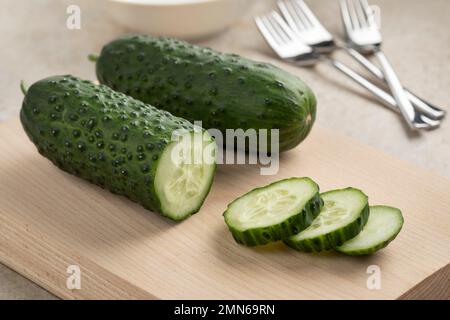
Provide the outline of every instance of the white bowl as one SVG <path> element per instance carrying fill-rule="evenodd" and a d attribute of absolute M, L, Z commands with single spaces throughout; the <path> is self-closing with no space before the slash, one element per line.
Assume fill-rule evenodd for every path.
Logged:
<path fill-rule="evenodd" d="M 146 33 L 153 35 L 160 35 L 192 40 L 208 36 L 221 31 L 225 29 L 242 16 L 250 6 L 252 0 L 105 0 L 103 8 L 119 23 L 131 31 Z"/>

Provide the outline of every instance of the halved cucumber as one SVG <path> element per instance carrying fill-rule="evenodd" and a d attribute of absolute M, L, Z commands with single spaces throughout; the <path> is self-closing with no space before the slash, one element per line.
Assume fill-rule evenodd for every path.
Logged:
<path fill-rule="evenodd" d="M 149 209 L 175 220 L 181 220 L 198 211 L 206 196 L 213 180 L 215 166 L 214 155 L 202 162 L 203 158 L 215 153 L 216 144 L 209 133 L 184 119 L 107 88 L 69 75 L 50 77 L 39 81 L 30 86 L 24 99 L 20 115 L 21 122 L 27 135 L 36 146 L 39 152 L 61 169 L 118 194 L 123 195 Z M 194 161 L 176 162 L 177 149 L 184 149 L 187 161 L 193 155 Z"/>
<path fill-rule="evenodd" d="M 309 178 L 290 178 L 275 182 L 266 186 L 254 189 L 230 203 L 224 213 L 224 219 L 237 243 L 249 246 L 262 245 L 294 235 L 308 227 L 319 213 L 323 205 L 323 202 L 319 195 L 319 187 L 314 181 Z"/>
<path fill-rule="evenodd" d="M 356 236 L 362 229 L 366 223 L 369 215 L 368 197 L 362 191 L 352 188 L 333 190 L 321 194 L 324 204 L 322 210 L 318 216 L 307 229 L 289 238 L 284 240 L 285 244 L 297 250 L 310 252 L 315 251 L 317 252 L 331 249 L 342 244 L 346 241 Z"/>
<path fill-rule="evenodd" d="M 350 255 L 364 255 L 372 253 L 385 247 L 395 238 L 402 228 L 404 220 L 401 211 L 396 208 L 385 206 L 370 206 L 370 215 L 367 223 L 363 229 L 357 236 L 346 242 L 341 246 L 334 248 L 338 251 Z"/>
<path fill-rule="evenodd" d="M 215 170 L 215 159 L 216 145 L 212 138 L 206 131 L 202 132 L 197 130 L 195 133 L 189 132 L 181 136 L 178 141 L 170 143 L 163 152 L 156 171 L 154 186 L 160 201 L 162 213 L 174 220 L 181 220 L 198 211 L 205 199 L 211 187 Z"/>

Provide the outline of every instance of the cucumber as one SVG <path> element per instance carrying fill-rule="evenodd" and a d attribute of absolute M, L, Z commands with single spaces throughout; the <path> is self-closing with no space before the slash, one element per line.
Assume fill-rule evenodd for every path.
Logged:
<path fill-rule="evenodd" d="M 126 94 L 191 121 L 201 120 L 204 128 L 208 129 L 215 128 L 225 134 L 226 129 L 241 129 L 245 132 L 249 129 L 279 129 L 279 150 L 284 151 L 297 146 L 310 132 L 316 117 L 316 98 L 308 86 L 298 78 L 270 64 L 252 61 L 233 54 L 226 54 L 170 38 L 159 38 L 143 35 L 127 35 L 105 45 L 96 61 L 97 78 L 101 83 Z M 269 130 L 266 141 L 262 141 L 270 150 L 272 136 Z M 253 151 L 247 144 L 246 150 Z"/>
<path fill-rule="evenodd" d="M 179 118 L 102 85 L 98 86 L 71 76 L 55 76 L 35 82 L 26 93 L 20 114 L 20 118 L 25 131 L 40 153 L 49 159 L 59 168 L 142 204 L 146 208 L 160 213 L 174 220 L 181 220 L 198 211 L 209 191 L 215 170 L 214 156 L 202 158 L 210 151 L 212 155 L 216 149 L 215 144 L 208 133 L 184 119 Z M 197 157 L 195 162 L 189 161 L 191 157 Z M 184 159 L 178 156 L 184 153 Z"/>
<path fill-rule="evenodd" d="M 296 250 L 311 252 L 318 252 L 331 249 L 342 244 L 346 241 L 356 236 L 362 229 L 366 223 L 369 215 L 368 197 L 362 191 L 352 188 L 341 189 L 329 191 L 321 194 L 324 204 L 321 212 L 308 228 L 301 232 L 284 240 L 285 244 Z"/>
<path fill-rule="evenodd" d="M 317 184 L 309 178 L 289 178 L 272 183 L 266 186 L 254 189 L 230 203 L 224 213 L 224 219 L 236 242 L 248 246 L 252 246 L 261 245 L 283 239 L 299 232 L 308 227 L 321 210 L 323 202 L 319 195 L 319 188 Z"/>
<path fill-rule="evenodd" d="M 360 233 L 355 237 L 347 241 L 342 245 L 335 248 L 338 251 L 348 255 L 364 255 L 373 253 L 387 246 L 399 233 L 403 225 L 404 220 L 401 212 L 399 209 L 387 206 L 370 206 L 370 215 L 366 225 Z"/>

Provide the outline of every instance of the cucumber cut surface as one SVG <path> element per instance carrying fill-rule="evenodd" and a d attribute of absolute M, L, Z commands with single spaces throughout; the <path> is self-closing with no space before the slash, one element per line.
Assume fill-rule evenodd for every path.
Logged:
<path fill-rule="evenodd" d="M 352 255 L 364 255 L 372 253 L 385 247 L 397 236 L 401 229 L 404 221 L 401 211 L 396 208 L 385 206 L 370 206 L 370 215 L 366 225 L 358 235 L 350 240 L 345 242 L 342 246 L 336 247 L 336 250 L 345 254 Z"/>
<path fill-rule="evenodd" d="M 342 244 L 346 241 L 356 236 L 362 229 L 366 223 L 369 215 L 368 197 L 362 191 L 352 188 L 347 188 L 330 191 L 320 194 L 325 204 L 317 217 L 308 228 L 297 234 L 284 240 L 285 244 L 297 250 L 309 252 L 318 252 L 331 249 Z"/>
<path fill-rule="evenodd" d="M 215 157 L 216 146 L 210 135 L 206 132 L 188 133 L 180 138 L 179 141 L 173 142 L 165 149 L 156 172 L 154 187 L 161 202 L 161 206 L 164 213 L 175 220 L 180 220 L 198 211 L 206 197 L 212 184 L 215 170 L 214 155 Z"/>
<path fill-rule="evenodd" d="M 224 213 L 224 219 L 236 242 L 248 246 L 262 245 L 271 242 L 283 239 L 295 234 L 308 227 L 319 213 L 323 205 L 323 202 L 319 194 L 319 187 L 314 181 L 309 178 L 291 178 L 278 181 L 263 187 L 254 189 L 240 197 L 228 205 L 227 209 Z"/>

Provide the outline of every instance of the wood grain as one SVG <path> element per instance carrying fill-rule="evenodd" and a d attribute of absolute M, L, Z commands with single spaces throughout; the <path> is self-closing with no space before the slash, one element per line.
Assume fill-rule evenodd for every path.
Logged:
<path fill-rule="evenodd" d="M 23 132 L 18 120 L 0 125 L 0 261 L 63 298 L 143 298 L 172 299 L 176 298 L 313 299 L 343 299 L 347 298 L 368 299 L 396 299 L 427 277 L 450 262 L 450 181 L 385 155 L 374 149 L 317 126 L 307 141 L 298 148 L 282 155 L 280 172 L 275 176 L 260 176 L 258 167 L 223 165 L 219 167 L 211 193 L 200 212 L 182 223 L 174 223 L 148 211 L 122 197 L 117 196 L 59 170 L 38 154 Z M 252 249 L 235 244 L 223 221 L 222 213 L 227 203 L 237 196 L 252 188 L 288 176 L 312 176 L 320 185 L 322 190 L 352 186 L 361 188 L 370 196 L 371 204 L 386 204 L 401 207 L 405 216 L 405 225 L 397 239 L 386 249 L 372 256 L 363 258 L 348 257 L 334 253 L 318 254 L 303 254 L 284 247 L 281 243 Z M 82 271 L 82 290 L 66 289 L 67 265 L 78 264 Z M 369 290 L 365 284 L 369 275 L 365 272 L 370 265 L 377 265 L 381 268 L 382 286 L 380 290 Z"/>
<path fill-rule="evenodd" d="M 450 300 L 450 264 L 447 265 L 430 276 L 406 292 L 406 293 L 399 297 L 400 300 Z"/>

